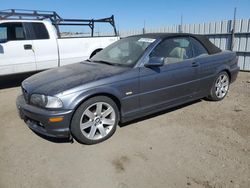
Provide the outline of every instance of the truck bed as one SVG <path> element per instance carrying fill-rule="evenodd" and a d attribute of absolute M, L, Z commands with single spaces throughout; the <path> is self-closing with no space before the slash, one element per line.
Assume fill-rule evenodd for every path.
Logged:
<path fill-rule="evenodd" d="M 119 37 L 83 37 L 79 38 L 79 37 L 74 38 L 70 37 L 71 38 L 60 38 L 58 39 L 58 43 L 60 58 L 60 66 L 82 61 L 88 59 L 95 50 L 101 49 L 105 47 L 118 40 L 119 40 Z"/>

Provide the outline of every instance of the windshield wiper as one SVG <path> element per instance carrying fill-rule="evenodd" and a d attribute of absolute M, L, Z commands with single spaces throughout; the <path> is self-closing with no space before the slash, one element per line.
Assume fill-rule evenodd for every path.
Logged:
<path fill-rule="evenodd" d="M 104 63 L 102 64 L 112 65 L 113 67 L 114 64 L 106 61 L 100 60 L 88 60 L 91 62 Z"/>

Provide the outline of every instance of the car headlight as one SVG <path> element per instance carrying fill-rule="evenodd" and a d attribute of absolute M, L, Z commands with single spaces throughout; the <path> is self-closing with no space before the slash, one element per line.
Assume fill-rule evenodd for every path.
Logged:
<path fill-rule="evenodd" d="M 30 103 L 36 106 L 42 107 L 45 108 L 61 108 L 63 107 L 63 103 L 62 102 L 59 98 L 50 96 L 48 96 L 40 94 L 32 94 L 30 99 Z"/>

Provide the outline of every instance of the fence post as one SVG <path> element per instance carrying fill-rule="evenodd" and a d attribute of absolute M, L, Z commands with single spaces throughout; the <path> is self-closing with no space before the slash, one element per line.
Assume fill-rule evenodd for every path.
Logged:
<path fill-rule="evenodd" d="M 178 32 L 181 33 L 183 32 L 182 28 L 182 25 L 179 25 L 178 29 L 179 27 Z"/>
<path fill-rule="evenodd" d="M 235 32 L 236 18 L 236 13 L 237 9 L 235 6 L 234 11 L 234 18 L 232 22 L 231 20 L 231 24 L 233 21 L 233 27 L 231 33 L 231 43 L 230 50 L 233 51 L 234 45 L 235 36 Z"/>

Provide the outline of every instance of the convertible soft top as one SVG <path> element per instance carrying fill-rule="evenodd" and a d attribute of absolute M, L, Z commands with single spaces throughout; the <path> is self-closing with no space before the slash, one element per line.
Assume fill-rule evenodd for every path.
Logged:
<path fill-rule="evenodd" d="M 185 37 L 189 36 L 194 38 L 196 39 L 203 44 L 203 45 L 207 50 L 209 54 L 215 54 L 221 52 L 221 49 L 216 46 L 211 42 L 210 41 L 205 35 L 200 35 L 185 33 L 146 33 L 148 34 L 137 35 L 137 36 L 146 38 L 144 37 L 159 39 L 159 38 L 162 39 L 174 37 Z"/>

